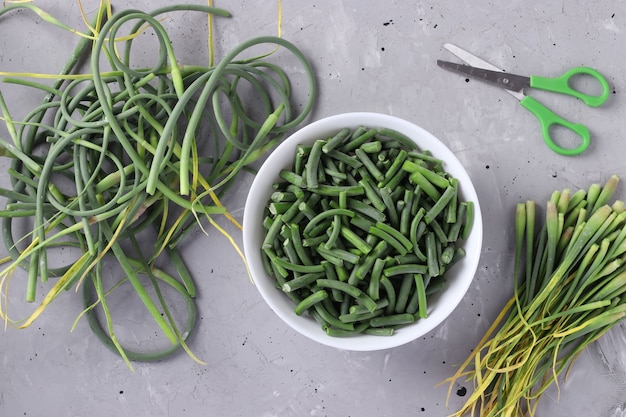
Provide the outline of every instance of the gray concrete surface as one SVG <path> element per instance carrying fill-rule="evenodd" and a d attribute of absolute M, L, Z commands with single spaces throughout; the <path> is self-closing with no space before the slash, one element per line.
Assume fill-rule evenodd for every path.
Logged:
<path fill-rule="evenodd" d="M 484 246 L 480 266 L 470 291 L 450 319 L 423 338 L 396 349 L 369 353 L 348 352 L 320 346 L 292 331 L 271 312 L 249 280 L 237 254 L 216 231 L 195 234 L 185 246 L 184 256 L 193 270 L 199 289 L 200 321 L 189 346 L 207 365 L 198 364 L 182 353 L 160 363 L 136 364 L 134 373 L 94 337 L 83 319 L 72 332 L 70 328 L 82 308 L 79 296 L 70 291 L 55 302 L 30 328 L 21 331 L 10 327 L 0 333 L 0 417 L 220 416 L 275 417 L 445 416 L 457 410 L 472 387 L 459 380 L 446 406 L 446 387 L 436 385 L 455 371 L 455 365 L 464 360 L 511 293 L 514 205 L 529 198 L 544 202 L 553 190 L 586 188 L 593 182 L 602 182 L 613 173 L 624 175 L 626 147 L 625 119 L 626 111 L 626 3 L 607 1 L 425 1 L 401 0 L 380 2 L 322 0 L 318 1 L 283 1 L 282 36 L 299 46 L 315 67 L 320 90 L 312 120 L 345 111 L 375 111 L 402 117 L 425 128 L 446 143 L 464 163 L 477 188 L 484 215 Z M 502 91 L 439 69 L 434 60 L 454 58 L 441 47 L 446 42 L 453 42 L 508 70 L 524 74 L 557 75 L 574 65 L 591 65 L 606 75 L 614 91 L 605 106 L 593 110 L 574 100 L 536 92 L 534 96 L 573 121 L 585 123 L 592 132 L 592 144 L 585 154 L 570 158 L 554 154 L 543 144 L 537 120 Z M 626 324 L 621 324 L 583 353 L 559 388 L 550 390 L 539 407 L 538 416 L 626 417 Z M 0 71 L 53 72 L 63 64 L 77 39 L 26 12 L 0 17 Z M 218 56 L 246 38 L 277 33 L 277 3 L 273 1 L 215 1 L 233 13 L 232 18 L 216 20 Z M 172 15 L 168 23 L 181 63 L 206 62 L 206 18 L 191 15 Z M 71 26 L 83 27 L 77 1 L 51 0 L 34 2 Z M 17 117 L 41 98 L 20 93 L 18 88 L 2 85 L 2 91 Z M 18 317 L 34 308 L 23 303 L 22 282 L 16 275 L 11 284 L 12 313 Z M 237 192 L 225 202 L 240 221 L 250 178 L 242 177 Z M 169 2 L 163 0 L 113 1 L 114 7 L 151 9 Z M 94 12 L 97 1 L 83 1 L 87 14 Z M 128 316 L 135 314 L 133 304 L 127 303 Z M 241 244 L 241 234 L 233 229 L 234 238 Z M 623 184 L 617 193 L 626 198 Z"/>

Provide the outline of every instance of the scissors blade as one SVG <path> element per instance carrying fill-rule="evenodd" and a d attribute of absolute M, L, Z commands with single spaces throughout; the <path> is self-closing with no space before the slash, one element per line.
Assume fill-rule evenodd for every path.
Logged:
<path fill-rule="evenodd" d="M 455 45 L 450 43 L 447 43 L 442 46 L 447 50 L 468 64 L 473 67 L 480 68 L 493 71 L 503 72 L 505 71 L 488 62 Z M 504 90 L 516 98 L 521 101 L 526 95 L 522 91 L 516 91 L 508 89 Z"/>
<path fill-rule="evenodd" d="M 504 70 L 488 62 L 483 60 L 467 51 L 464 50 L 457 46 L 450 43 L 444 44 L 444 48 L 471 66 L 476 67 L 487 69 L 494 71 L 499 71 L 504 72 Z"/>
<path fill-rule="evenodd" d="M 502 88 L 516 92 L 522 92 L 523 89 L 530 86 L 530 78 L 528 77 L 480 68 L 467 65 L 454 63 L 446 61 L 438 60 L 437 64 L 441 67 L 448 70 L 466 75 L 498 86 Z"/>

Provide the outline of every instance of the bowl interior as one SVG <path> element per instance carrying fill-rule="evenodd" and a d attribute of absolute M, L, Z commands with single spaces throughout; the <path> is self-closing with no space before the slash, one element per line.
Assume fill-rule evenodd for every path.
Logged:
<path fill-rule="evenodd" d="M 244 250 L 255 285 L 269 306 L 281 319 L 298 332 L 322 344 L 342 349 L 358 351 L 369 351 L 390 348 L 404 344 L 424 335 L 441 323 L 458 305 L 466 293 L 476 272 L 482 247 L 482 217 L 477 195 L 470 178 L 458 159 L 442 142 L 423 129 L 407 121 L 392 116 L 375 113 L 346 113 L 319 120 L 304 127 L 285 140 L 270 154 L 253 181 L 244 209 L 243 230 Z M 429 299 L 428 316 L 398 330 L 390 337 L 364 335 L 342 338 L 328 336 L 314 319 L 307 315 L 297 316 L 293 311 L 295 306 L 291 300 L 275 287 L 275 280 L 265 273 L 261 258 L 261 246 L 264 236 L 262 224 L 264 208 L 272 192 L 272 185 L 279 179 L 278 172 L 284 168 L 290 168 L 297 145 L 311 143 L 317 139 L 329 136 L 346 127 L 353 129 L 362 125 L 372 128 L 377 127 L 391 128 L 413 139 L 420 149 L 431 151 L 434 156 L 444 160 L 444 169 L 459 180 L 460 198 L 474 203 L 475 213 L 473 228 L 467 240 L 462 243 L 467 255 L 446 273 L 447 286 Z"/>

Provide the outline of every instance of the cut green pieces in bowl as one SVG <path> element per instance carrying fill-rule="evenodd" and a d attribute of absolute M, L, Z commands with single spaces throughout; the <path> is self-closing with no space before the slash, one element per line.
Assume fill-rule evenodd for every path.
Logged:
<path fill-rule="evenodd" d="M 403 344 L 431 330 L 453 311 L 467 290 L 477 267 L 482 237 L 482 224 L 478 202 L 471 181 L 454 155 L 436 139 L 416 126 L 397 118 L 372 113 L 351 113 L 321 120 L 306 127 L 289 138 L 266 161 L 254 182 L 244 212 L 244 246 L 255 284 L 272 309 L 296 330 L 324 344 L 352 350 L 375 350 Z"/>

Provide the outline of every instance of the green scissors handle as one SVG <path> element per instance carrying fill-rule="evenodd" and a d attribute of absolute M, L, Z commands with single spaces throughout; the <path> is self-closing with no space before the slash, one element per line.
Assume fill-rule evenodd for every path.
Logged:
<path fill-rule="evenodd" d="M 535 115 L 541 124 L 542 132 L 544 140 L 550 149 L 557 153 L 562 155 L 571 156 L 580 154 L 586 150 L 590 143 L 590 132 L 587 127 L 581 124 L 572 123 L 562 118 L 533 98 L 529 96 L 525 96 L 520 102 L 521 105 Z M 565 148 L 560 146 L 555 143 L 550 134 L 550 127 L 554 125 L 560 125 L 576 133 L 581 139 L 581 144 L 574 148 Z"/>
<path fill-rule="evenodd" d="M 552 78 L 550 77 L 530 76 L 530 87 L 568 95 L 581 99 L 587 105 L 593 107 L 597 107 L 603 104 L 607 99 L 610 93 L 609 85 L 605 77 L 595 70 L 588 67 L 581 66 L 570 69 L 561 76 Z M 570 84 L 572 78 L 581 75 L 587 75 L 596 79 L 600 84 L 602 88 L 602 93 L 597 96 L 586 94 L 573 88 Z"/>

